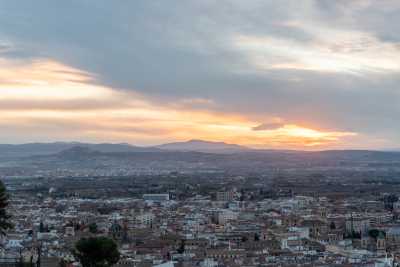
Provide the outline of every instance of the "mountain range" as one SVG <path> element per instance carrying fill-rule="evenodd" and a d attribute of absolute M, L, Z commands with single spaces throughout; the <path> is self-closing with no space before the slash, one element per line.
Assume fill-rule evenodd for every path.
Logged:
<path fill-rule="evenodd" d="M 234 144 L 230 144 L 223 142 L 214 142 L 201 140 L 197 140 L 193 139 L 186 142 L 177 142 L 160 145 L 156 147 L 162 150 L 175 151 L 193 151 L 197 152 L 216 153 L 232 153 L 245 151 L 252 150 L 247 147 Z"/>
<path fill-rule="evenodd" d="M 146 147 L 133 145 L 125 143 L 102 143 L 98 144 L 75 142 L 34 143 L 20 144 L 0 144 L 0 157 L 14 158 L 38 155 L 50 155 L 59 153 L 70 150 L 73 151 L 77 148 L 85 148 L 85 151 L 92 151 L 104 153 L 139 153 L 186 152 L 198 152 L 216 154 L 254 153 L 261 153 L 266 154 L 275 153 L 308 153 L 304 151 L 272 150 L 259 150 L 235 144 L 230 144 L 223 142 L 216 142 L 200 140 L 190 140 L 185 142 L 177 142 L 164 144 L 156 146 L 150 146 Z M 350 155 L 356 153 L 356 150 L 349 150 L 345 153 Z M 330 154 L 341 153 L 341 154 L 346 151 L 331 151 Z M 392 153 L 390 152 L 381 152 L 384 153 Z M 365 150 L 364 153 L 369 152 Z"/>
<path fill-rule="evenodd" d="M 229 144 L 222 142 L 214 142 L 199 140 L 190 140 L 186 142 L 177 142 L 164 144 L 157 146 L 151 146 L 147 147 L 137 146 L 125 143 L 104 143 L 96 144 L 76 142 L 64 142 L 42 143 L 12 144 L 0 144 L 0 157 L 15 157 L 39 155 L 45 155 L 56 154 L 76 147 L 87 148 L 91 150 L 106 153 L 128 153 L 151 152 L 170 152 L 177 151 L 184 152 L 182 151 L 217 153 L 232 153 L 251 150 L 250 148 L 234 144 Z"/>
<path fill-rule="evenodd" d="M 44 143 L 36 143 L 17 145 L 0 145 L 0 176 L 41 175 L 56 172 L 60 170 L 68 171 L 74 175 L 90 175 L 94 174 L 109 175 L 147 174 L 152 173 L 156 174 L 173 172 L 192 173 L 224 173 L 237 175 L 258 174 L 264 175 L 273 172 L 285 170 L 294 173 L 311 173 L 316 172 L 328 175 L 346 176 L 353 177 L 355 172 L 362 172 L 361 176 L 376 176 L 378 172 L 380 177 L 397 177 L 400 172 L 400 152 L 394 152 L 359 150 L 298 151 L 292 150 L 257 150 L 237 145 L 218 142 L 211 142 L 199 140 L 192 140 L 185 142 L 179 142 L 150 147 L 139 147 L 123 143 L 117 144 L 93 144 L 72 142 Z"/>
<path fill-rule="evenodd" d="M 123 143 L 114 144 L 110 143 L 92 144 L 88 143 L 72 142 L 55 142 L 53 143 L 38 143 L 16 144 L 18 145 L 10 144 L 0 144 L 0 157 L 16 157 L 38 155 L 47 155 L 59 153 L 63 151 L 71 149 L 75 147 L 82 147 L 87 148 L 91 150 L 108 153 L 106 152 L 161 152 L 161 150 L 157 148 L 144 147 L 134 146 L 129 144 Z"/>

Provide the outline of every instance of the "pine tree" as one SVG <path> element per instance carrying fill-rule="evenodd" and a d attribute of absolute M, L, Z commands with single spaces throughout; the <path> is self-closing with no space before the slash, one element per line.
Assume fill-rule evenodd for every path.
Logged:
<path fill-rule="evenodd" d="M 93 237 L 89 238 L 82 238 L 77 242 L 73 251 L 73 255 L 80 261 L 83 267 L 110 267 L 116 264 L 120 260 L 120 255 L 117 244 L 111 239 L 104 237 Z"/>
<path fill-rule="evenodd" d="M 5 235 L 7 230 L 12 228 L 12 225 L 10 221 L 10 217 L 11 217 L 7 212 L 7 208 L 9 204 L 8 199 L 10 198 L 9 197 L 6 191 L 6 188 L 3 182 L 0 179 L 0 235 Z"/>

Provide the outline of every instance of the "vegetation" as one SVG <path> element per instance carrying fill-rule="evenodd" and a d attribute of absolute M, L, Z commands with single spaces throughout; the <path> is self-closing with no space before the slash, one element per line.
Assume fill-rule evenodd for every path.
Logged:
<path fill-rule="evenodd" d="M 118 250 L 117 245 L 113 240 L 105 237 L 93 237 L 91 238 L 82 238 L 77 242 L 73 251 L 73 255 L 79 260 L 83 267 L 109 267 L 115 264 L 119 261 L 120 255 Z"/>
<path fill-rule="evenodd" d="M 185 240 L 182 239 L 179 247 L 177 250 L 177 251 L 179 254 L 183 254 L 185 251 Z"/>
<path fill-rule="evenodd" d="M 386 236 L 385 232 L 381 231 L 377 229 L 372 229 L 368 231 L 368 235 L 373 238 L 376 239 L 377 239 L 379 235 Z"/>
<path fill-rule="evenodd" d="M 90 233 L 95 234 L 98 232 L 98 227 L 96 223 L 92 223 L 88 226 L 89 228 Z"/>
<path fill-rule="evenodd" d="M 361 239 L 361 233 L 353 231 L 351 233 L 347 234 L 344 235 L 344 238 L 349 239 Z"/>
<path fill-rule="evenodd" d="M 0 235 L 5 235 L 7 230 L 12 228 L 13 226 L 11 222 L 10 221 L 10 217 L 11 217 L 7 212 L 7 208 L 9 204 L 9 200 L 8 202 L 9 197 L 7 193 L 6 188 L 3 182 L 1 180 L 0 182 Z"/>

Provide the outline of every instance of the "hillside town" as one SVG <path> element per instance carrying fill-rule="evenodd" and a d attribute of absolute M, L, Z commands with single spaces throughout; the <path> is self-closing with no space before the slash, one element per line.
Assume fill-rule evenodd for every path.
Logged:
<path fill-rule="evenodd" d="M 0 267 L 400 267 L 400 0 L 19 0 L 0 0 Z"/>
<path fill-rule="evenodd" d="M 139 197 L 85 197 L 61 194 L 57 188 L 51 188 L 46 192 L 28 194 L 19 190 L 15 181 L 7 186 L 12 187 L 10 205 L 14 227 L 1 239 L 0 266 L 17 266 L 11 264 L 18 262 L 34 263 L 38 266 L 81 266 L 71 252 L 77 242 L 83 238 L 104 236 L 114 240 L 120 253 L 119 261 L 114 266 L 126 267 L 169 266 L 200 266 L 204 267 L 231 266 L 359 266 L 381 267 L 400 266 L 400 201 L 396 195 L 387 193 L 358 195 L 316 196 L 289 193 L 269 198 L 254 197 L 255 192 L 229 186 L 207 193 L 194 192 L 193 196 L 177 199 L 176 192 L 144 193 Z"/>

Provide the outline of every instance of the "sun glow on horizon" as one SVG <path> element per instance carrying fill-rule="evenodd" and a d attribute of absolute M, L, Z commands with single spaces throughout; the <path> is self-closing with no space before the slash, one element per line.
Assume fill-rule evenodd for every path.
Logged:
<path fill-rule="evenodd" d="M 4 129 L 11 129 L 0 134 L 30 132 L 33 138 L 41 139 L 50 136 L 57 140 L 70 139 L 97 141 L 129 142 L 137 144 L 156 144 L 167 141 L 180 141 L 192 139 L 200 139 L 227 142 L 256 147 L 291 148 L 322 147 L 342 142 L 343 138 L 356 135 L 355 133 L 335 131 L 322 131 L 303 127 L 295 123 L 285 124 L 274 129 L 254 131 L 253 127 L 261 122 L 240 114 L 219 111 L 212 108 L 218 104 L 210 100 L 196 99 L 187 99 L 179 100 L 174 103 L 160 103 L 134 91 L 112 89 L 91 83 L 92 79 L 91 75 L 54 61 L 44 60 L 30 64 L 16 64 L 2 60 L 0 74 L 0 126 Z"/>

